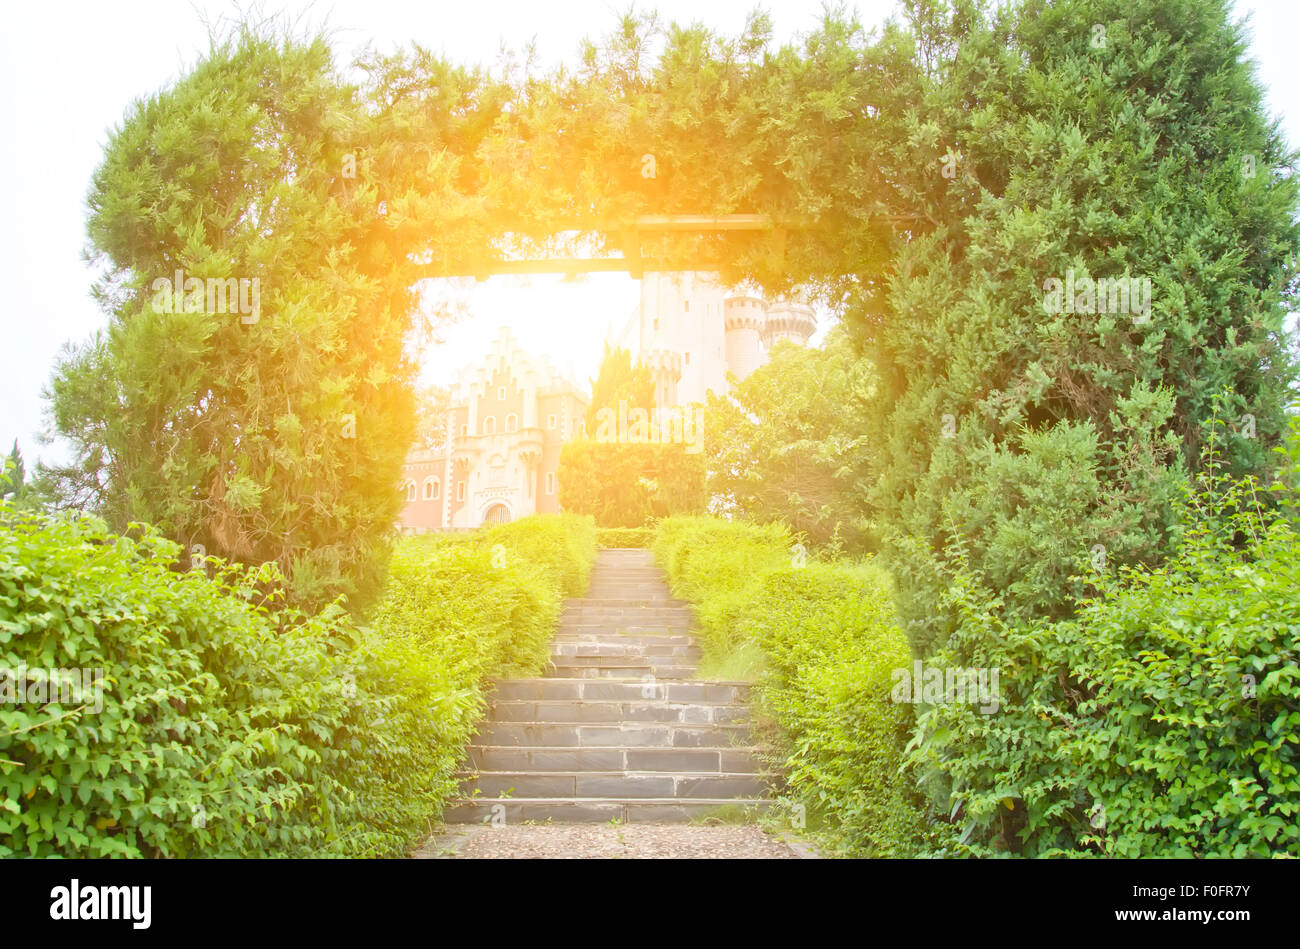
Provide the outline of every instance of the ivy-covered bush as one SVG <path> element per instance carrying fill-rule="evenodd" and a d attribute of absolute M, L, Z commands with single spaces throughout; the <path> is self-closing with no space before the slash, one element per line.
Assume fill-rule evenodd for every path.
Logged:
<path fill-rule="evenodd" d="M 1288 517 L 1265 508 L 1265 492 L 1251 479 L 1225 479 L 1213 458 L 1182 510 L 1180 539 L 1174 557 L 1157 568 L 1092 569 L 1076 614 L 1058 623 L 1017 621 L 971 573 L 964 574 L 950 599 L 962 619 L 935 662 L 1001 668 L 1001 709 L 990 717 L 959 705 L 933 705 L 920 714 L 915 764 L 947 797 L 952 822 L 946 852 L 974 854 L 1077 855 L 1192 857 L 1300 856 L 1300 536 Z"/>
<path fill-rule="evenodd" d="M 358 628 L 339 604 L 311 616 L 285 607 L 282 579 L 270 565 L 256 571 L 215 562 L 181 572 L 179 546 L 143 528 L 132 538 L 111 535 L 99 520 L 16 512 L 0 504 L 0 789 L 0 856 L 387 856 L 403 854 L 437 814 L 479 711 L 483 678 L 513 667 L 536 668 L 565 589 L 578 584 L 594 553 L 591 526 L 575 518 L 538 519 L 448 543 L 410 541 L 399 546 L 392 575 L 370 625 Z M 85 669 L 103 689 L 52 691 L 45 678 Z M 554 550 L 551 560 L 538 561 L 537 549 Z"/>
<path fill-rule="evenodd" d="M 759 708 L 779 726 L 779 756 L 792 796 L 804 806 L 810 829 L 819 830 L 827 847 L 844 853 L 879 857 L 908 855 L 917 848 L 925 826 L 910 776 L 903 770 L 903 750 L 914 724 L 910 706 L 890 701 L 895 669 L 908 667 L 911 654 L 894 612 L 889 575 L 872 562 L 812 561 L 783 526 L 759 526 L 707 518 L 673 518 L 661 522 L 654 550 L 668 571 L 674 592 L 695 602 L 707 651 L 755 649 L 762 659 L 757 689 Z"/>

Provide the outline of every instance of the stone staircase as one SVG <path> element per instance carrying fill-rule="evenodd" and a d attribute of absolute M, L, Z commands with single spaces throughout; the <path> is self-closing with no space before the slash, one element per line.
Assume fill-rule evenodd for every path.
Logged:
<path fill-rule="evenodd" d="M 470 771 L 461 773 L 463 797 L 447 803 L 447 823 L 547 821 L 564 822 L 624 821 L 685 822 L 724 807 L 763 808 L 769 784 L 750 733 L 746 683 L 691 680 L 700 655 L 689 634 L 693 618 L 689 605 L 671 597 L 662 573 L 646 549 L 606 549 L 599 552 L 586 598 L 568 601 L 552 649 L 552 670 L 543 678 L 498 681 L 485 721 L 468 749 Z"/>

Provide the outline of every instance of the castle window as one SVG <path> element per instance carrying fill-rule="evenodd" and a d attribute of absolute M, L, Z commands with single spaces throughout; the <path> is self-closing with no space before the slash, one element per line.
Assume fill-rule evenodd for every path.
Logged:
<path fill-rule="evenodd" d="M 457 488 L 456 499 L 463 502 L 465 498 L 465 483 L 461 481 L 457 483 Z"/>
<path fill-rule="evenodd" d="M 689 300 L 685 300 L 683 303 L 684 308 L 684 312 L 689 312 Z"/>
<path fill-rule="evenodd" d="M 513 413 L 507 415 L 505 423 L 505 431 L 509 433 L 518 431 L 518 417 Z"/>
<path fill-rule="evenodd" d="M 438 500 L 440 493 L 440 483 L 437 478 L 427 478 L 424 483 L 424 500 Z"/>
<path fill-rule="evenodd" d="M 685 354 L 685 364 L 688 365 L 690 364 L 690 353 L 688 350 Z"/>
<path fill-rule="evenodd" d="M 659 326 L 659 321 L 656 317 L 653 321 L 653 329 L 658 332 Z"/>
<path fill-rule="evenodd" d="M 497 390 L 497 396 L 498 400 L 504 401 L 506 396 L 506 388 L 503 386 L 499 386 Z"/>
<path fill-rule="evenodd" d="M 487 416 L 483 422 L 483 434 L 492 435 L 496 433 L 496 421 L 495 416 Z"/>
<path fill-rule="evenodd" d="M 416 483 L 412 480 L 408 480 L 405 485 L 406 497 L 407 502 L 411 502 L 416 500 Z"/>
<path fill-rule="evenodd" d="M 555 414 L 549 414 L 547 420 L 547 425 L 548 429 L 555 429 L 557 425 L 557 418 Z"/>
<path fill-rule="evenodd" d="M 555 492 L 555 472 L 546 472 L 545 493 L 552 496 Z"/>
<path fill-rule="evenodd" d="M 462 424 L 460 427 L 460 433 L 461 437 L 467 436 L 468 428 L 467 424 Z"/>

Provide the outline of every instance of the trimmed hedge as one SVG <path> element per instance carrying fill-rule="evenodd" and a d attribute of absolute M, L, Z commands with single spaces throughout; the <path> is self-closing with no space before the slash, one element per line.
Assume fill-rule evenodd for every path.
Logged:
<path fill-rule="evenodd" d="M 596 532 L 596 540 L 598 548 L 648 548 L 652 546 L 656 535 L 653 526 L 643 528 L 598 528 Z"/>
<path fill-rule="evenodd" d="M 780 726 L 780 752 L 790 791 L 805 807 L 810 823 L 831 849 L 860 856 L 904 856 L 916 850 L 924 822 L 902 758 L 914 722 L 910 707 L 890 701 L 894 670 L 910 664 L 910 652 L 894 613 L 889 575 L 873 563 L 805 561 L 790 532 L 780 525 L 759 526 L 710 518 L 671 518 L 660 522 L 654 551 L 668 572 L 673 592 L 696 603 L 706 655 L 749 648 L 761 653 L 762 671 L 756 690 L 759 708 Z"/>
<path fill-rule="evenodd" d="M 134 539 L 110 535 L 99 520 L 18 513 L 0 505 L 0 663 L 13 687 L 16 671 L 75 668 L 104 670 L 102 705 L 53 701 L 37 689 L 0 704 L 0 856 L 401 856 L 438 813 L 482 705 L 481 681 L 504 670 L 538 668 L 564 592 L 581 586 L 595 552 L 591 524 L 577 518 L 535 519 L 452 542 L 410 541 L 399 546 L 386 590 L 369 626 L 357 626 L 338 604 L 310 616 L 284 607 L 280 576 L 270 565 L 257 571 L 213 562 L 202 570 L 178 571 L 179 546 L 145 529 Z"/>

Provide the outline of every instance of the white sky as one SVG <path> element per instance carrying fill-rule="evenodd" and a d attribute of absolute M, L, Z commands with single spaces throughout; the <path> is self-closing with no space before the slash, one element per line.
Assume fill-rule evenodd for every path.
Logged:
<path fill-rule="evenodd" d="M 85 197 L 109 130 L 121 120 L 132 100 L 161 89 L 183 73 L 206 47 L 206 23 L 239 13 L 237 4 L 212 0 L 134 0 L 106 3 L 95 0 L 51 0 L 6 4 L 0 36 L 0 125 L 7 133 L 0 155 L 0 274 L 5 291 L 0 310 L 0 454 L 17 438 L 28 462 L 62 456 L 57 447 L 37 445 L 43 409 L 40 395 L 63 343 L 84 340 L 107 322 L 88 295 L 93 276 L 80 257 L 85 241 Z M 263 3 L 262 12 L 294 11 L 308 24 L 327 22 L 335 31 L 334 44 L 340 63 L 368 44 L 385 50 L 415 41 L 465 63 L 495 64 L 502 44 L 517 49 L 535 40 L 542 66 L 576 58 L 580 39 L 609 33 L 626 4 L 617 0 L 483 0 L 471 3 L 436 0 L 336 0 L 332 3 Z M 528 348 L 547 355 L 582 381 L 594 374 L 605 333 L 611 322 L 621 326 L 637 303 L 637 283 L 624 275 L 596 274 L 568 284 L 561 277 L 499 278 L 454 289 L 475 316 L 443 330 L 446 345 L 431 350 L 425 361 L 425 382 L 450 381 L 459 365 L 485 351 L 498 326 L 508 322 Z M 1239 15 L 1252 14 L 1253 49 L 1272 112 L 1280 116 L 1293 149 L 1300 140 L 1300 75 L 1293 46 L 1300 33 L 1300 3 L 1295 0 L 1234 0 Z M 637 7 L 658 10 L 662 20 L 697 21 L 734 35 L 755 0 L 660 0 Z M 779 42 L 816 28 L 822 4 L 805 0 L 765 0 Z M 879 24 L 896 8 L 893 0 L 858 0 L 856 7 L 864 24 Z"/>

